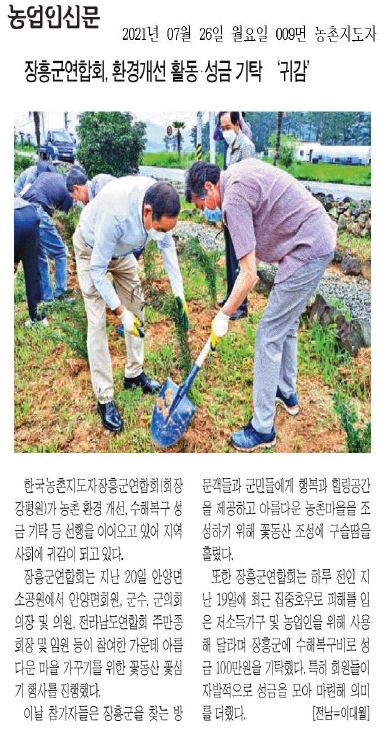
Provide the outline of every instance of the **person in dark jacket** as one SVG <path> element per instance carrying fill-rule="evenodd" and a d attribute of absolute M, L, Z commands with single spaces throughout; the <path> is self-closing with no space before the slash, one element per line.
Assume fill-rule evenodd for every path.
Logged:
<path fill-rule="evenodd" d="M 40 239 L 39 246 L 39 266 L 43 301 L 48 302 L 65 297 L 67 289 L 67 248 L 51 218 L 55 210 L 60 210 L 67 213 L 73 205 L 73 201 L 67 189 L 64 177 L 56 173 L 42 173 L 24 194 L 22 198 L 34 205 L 38 213 L 40 221 L 39 226 Z M 55 261 L 55 288 L 53 292 L 49 273 L 48 258 Z"/>
<path fill-rule="evenodd" d="M 14 192 L 16 196 L 22 195 L 26 186 L 30 186 L 42 172 L 55 172 L 55 167 L 53 164 L 43 161 L 39 161 L 34 165 L 29 167 L 22 171 L 22 172 L 17 178 L 14 184 Z"/>
<path fill-rule="evenodd" d="M 41 291 L 38 260 L 39 238 L 39 216 L 35 208 L 19 197 L 14 198 L 14 272 L 16 273 L 18 265 L 21 261 L 23 266 L 29 318 L 26 323 L 28 327 L 40 321 L 45 325 L 48 324 L 44 314 L 38 314 L 38 305 L 41 300 Z"/>

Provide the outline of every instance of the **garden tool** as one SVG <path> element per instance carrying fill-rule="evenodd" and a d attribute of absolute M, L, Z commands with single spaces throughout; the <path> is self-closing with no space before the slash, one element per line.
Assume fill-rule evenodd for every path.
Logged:
<path fill-rule="evenodd" d="M 154 443 L 158 446 L 164 448 L 169 447 L 176 443 L 187 429 L 196 412 L 196 408 L 187 395 L 196 377 L 211 349 L 210 337 L 201 351 L 184 383 L 178 387 L 169 377 L 165 382 L 158 393 L 153 410 L 151 425 L 151 436 Z"/>

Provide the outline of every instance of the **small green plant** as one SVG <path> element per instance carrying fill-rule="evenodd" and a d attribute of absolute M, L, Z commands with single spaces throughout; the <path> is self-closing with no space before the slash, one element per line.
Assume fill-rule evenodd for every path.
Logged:
<path fill-rule="evenodd" d="M 219 254 L 216 252 L 209 252 L 204 249 L 196 238 L 189 238 L 183 249 L 182 254 L 185 259 L 193 260 L 198 266 L 204 274 L 208 291 L 212 305 L 215 305 L 217 297 L 216 264 Z"/>
<path fill-rule="evenodd" d="M 50 328 L 45 332 L 45 336 L 52 341 L 62 343 L 66 345 L 78 355 L 86 359 L 88 358 L 87 343 L 87 321 L 80 299 L 76 304 L 72 305 L 70 311 L 72 320 L 71 324 L 65 321 L 63 317 L 55 318 L 54 324 L 56 331 Z M 52 312 L 61 315 L 66 313 L 68 309 L 66 305 L 58 302 Z"/>
<path fill-rule="evenodd" d="M 157 267 L 156 262 L 156 257 L 158 249 L 156 242 L 150 241 L 145 247 L 142 254 L 142 258 L 144 270 L 146 281 L 146 285 L 150 290 L 156 277 L 156 271 Z"/>
<path fill-rule="evenodd" d="M 301 340 L 301 346 L 299 349 L 299 359 L 304 370 L 307 374 L 318 372 L 322 375 L 324 382 L 328 385 L 334 385 L 339 375 L 338 368 L 342 365 L 350 362 L 350 357 L 348 353 L 340 349 L 337 343 L 336 336 L 336 327 L 334 323 L 327 326 L 323 326 L 318 323 L 313 323 L 310 333 L 310 337 Z"/>
<path fill-rule="evenodd" d="M 174 324 L 179 348 L 179 365 L 185 379 L 192 367 L 192 357 L 189 344 L 187 331 L 183 327 L 175 299 L 166 298 L 162 305 L 162 310 L 163 314 L 172 320 Z"/>
<path fill-rule="evenodd" d="M 351 319 L 351 314 L 350 310 L 347 306 L 343 301 L 336 297 L 330 297 L 329 302 L 330 305 L 341 313 L 346 321 L 350 321 Z"/>
<path fill-rule="evenodd" d="M 67 214 L 59 211 L 55 211 L 53 220 L 57 225 L 59 222 L 60 229 L 60 233 L 65 241 L 72 251 L 72 238 L 76 227 L 79 221 L 81 210 L 80 206 L 73 206 L 68 212 Z"/>
<path fill-rule="evenodd" d="M 354 406 L 349 402 L 345 402 L 342 393 L 336 393 L 333 395 L 334 407 L 340 419 L 342 427 L 346 434 L 346 442 L 348 453 L 366 453 L 371 451 L 371 422 L 368 422 L 365 427 L 361 428 L 355 426 L 358 420 L 358 417 Z"/>

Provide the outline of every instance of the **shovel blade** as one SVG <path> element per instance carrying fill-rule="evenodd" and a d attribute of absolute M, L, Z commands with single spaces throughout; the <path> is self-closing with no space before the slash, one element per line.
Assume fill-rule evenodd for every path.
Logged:
<path fill-rule="evenodd" d="M 196 412 L 196 408 L 186 395 L 174 407 L 174 402 L 180 388 L 168 377 L 158 394 L 155 402 L 151 422 L 151 436 L 154 443 L 158 446 L 162 448 L 170 447 L 178 441 L 189 425 L 193 417 Z"/>

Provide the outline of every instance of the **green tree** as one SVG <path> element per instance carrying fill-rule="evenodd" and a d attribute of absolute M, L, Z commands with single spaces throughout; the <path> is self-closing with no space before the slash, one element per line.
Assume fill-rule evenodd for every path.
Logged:
<path fill-rule="evenodd" d="M 128 112 L 87 112 L 81 115 L 77 131 L 80 142 L 77 152 L 77 157 L 90 178 L 99 173 L 107 173 L 118 177 L 138 173 L 138 169 L 146 143 L 145 131 L 147 126 L 142 122 L 134 122 L 132 115 Z"/>
<path fill-rule="evenodd" d="M 176 129 L 176 135 L 177 149 L 178 157 L 179 159 L 181 155 L 182 141 L 182 137 L 181 130 L 185 128 L 185 123 L 181 121 L 175 120 L 172 125 L 174 129 L 175 131 Z"/>
<path fill-rule="evenodd" d="M 281 134 L 280 139 L 280 144 L 279 153 L 277 159 L 284 167 L 289 168 L 294 160 L 296 145 L 296 138 L 292 135 L 287 135 Z M 269 139 L 269 146 L 272 147 L 275 145 L 277 137 L 276 133 L 272 133 Z"/>

